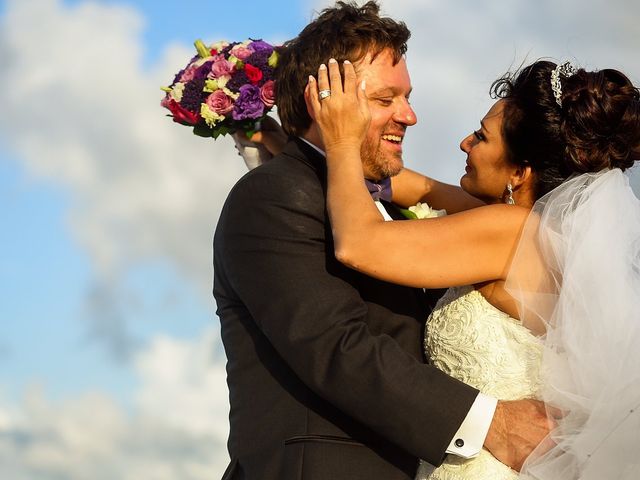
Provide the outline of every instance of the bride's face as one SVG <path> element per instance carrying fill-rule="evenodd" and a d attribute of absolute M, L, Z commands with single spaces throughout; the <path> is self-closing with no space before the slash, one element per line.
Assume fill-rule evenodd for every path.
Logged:
<path fill-rule="evenodd" d="M 503 113 L 504 105 L 503 100 L 498 100 L 487 113 L 481 121 L 481 128 L 475 131 L 462 140 L 460 147 L 467 155 L 465 172 L 460 181 L 461 187 L 468 193 L 488 203 L 501 203 L 506 193 L 506 186 L 510 179 L 515 167 L 508 162 L 502 132 Z"/>

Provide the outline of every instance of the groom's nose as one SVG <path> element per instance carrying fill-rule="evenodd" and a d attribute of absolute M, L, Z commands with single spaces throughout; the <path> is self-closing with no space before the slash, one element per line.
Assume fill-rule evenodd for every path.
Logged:
<path fill-rule="evenodd" d="M 396 122 L 408 126 L 414 126 L 417 122 L 417 117 L 413 109 L 409 103 L 407 99 L 403 99 L 394 114 L 393 119 Z"/>

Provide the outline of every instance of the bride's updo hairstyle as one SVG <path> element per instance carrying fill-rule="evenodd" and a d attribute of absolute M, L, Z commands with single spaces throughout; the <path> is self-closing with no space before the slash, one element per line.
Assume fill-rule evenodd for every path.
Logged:
<path fill-rule="evenodd" d="M 635 160 L 640 159 L 640 95 L 638 90 L 623 73 L 612 69 L 591 72 L 581 69 L 567 76 L 559 75 L 560 88 L 552 88 L 551 77 L 557 65 L 548 61 L 538 61 L 513 74 L 507 74 L 493 83 L 491 87 L 492 97 L 504 99 L 503 135 L 510 161 L 517 165 L 530 165 L 536 176 L 536 198 L 540 198 L 575 173 L 597 172 L 603 169 L 616 168 L 623 170 L 632 166 Z"/>

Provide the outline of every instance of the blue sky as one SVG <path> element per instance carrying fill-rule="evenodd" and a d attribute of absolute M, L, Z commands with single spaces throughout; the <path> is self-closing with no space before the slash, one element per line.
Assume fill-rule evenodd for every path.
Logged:
<path fill-rule="evenodd" d="M 226 400 L 223 357 L 211 293 L 211 238 L 225 194 L 244 170 L 228 138 L 215 142 L 197 137 L 163 116 L 160 87 L 191 57 L 194 38 L 240 40 L 253 36 L 277 43 L 296 34 L 326 1 L 245 1 L 236 13 L 209 1 L 161 2 L 146 0 L 0 0 L 0 100 L 4 114 L 0 119 L 0 213 L 1 235 L 0 288 L 2 294 L 0 346 L 0 478 L 23 479 L 146 478 L 199 479 L 219 477 L 225 466 Z M 408 165 L 454 183 L 465 165 L 457 145 L 489 108 L 488 85 L 511 65 L 543 56 L 570 60 L 591 68 L 618 67 L 640 83 L 636 49 L 640 42 L 640 6 L 633 1 L 593 2 L 588 8 L 577 0 L 532 2 L 383 0 L 383 11 L 406 21 L 413 33 L 407 58 L 414 85 L 412 101 L 421 122 L 406 136 Z"/>
<path fill-rule="evenodd" d="M 7 227 L 3 236 L 3 249 L 6 260 L 2 262 L 2 284 L 8 301 L 4 307 L 4 318 L 8 319 L 1 343 L 3 375 L 15 395 L 25 383 L 39 378 L 45 381 L 53 396 L 60 396 L 96 385 L 113 389 L 124 399 L 132 381 L 119 363 L 111 364 L 105 354 L 92 346 L 89 340 L 90 332 L 82 333 L 83 303 L 91 283 L 91 261 L 68 230 L 68 212 L 71 202 L 63 187 L 31 176 L 20 163 L 19 154 L 1 148 L 0 185 L 3 207 L 2 222 Z M 217 38 L 244 38 L 250 35 L 271 38 L 288 36 L 304 23 L 301 5 L 284 2 L 272 2 L 266 15 L 231 16 L 215 21 L 220 9 L 210 2 L 190 2 L 189 9 L 166 5 L 160 9 L 156 1 L 101 1 L 100 5 L 123 5 L 137 11 L 144 19 L 141 37 L 145 68 L 158 61 L 160 48 L 171 42 L 189 45 L 197 35 L 210 40 Z M 211 306 L 182 286 L 170 267 L 159 262 L 150 262 L 127 275 L 123 289 L 137 291 L 141 296 L 142 304 L 134 308 L 142 318 L 133 327 L 135 340 L 142 341 L 154 332 L 162 331 L 179 336 L 194 336 L 203 325 L 214 320 Z M 176 302 L 167 310 L 161 299 L 169 290 L 174 291 Z M 74 0 L 66 0 L 59 7 L 73 9 L 86 2 Z M 263 9 L 258 1 L 243 3 L 247 8 Z M 0 11 L 5 12 L 8 3 L 3 1 Z M 273 17 L 274 12 L 280 12 L 278 22 Z"/>
<path fill-rule="evenodd" d="M 45 382 L 51 394 L 58 397 L 97 385 L 115 391 L 125 402 L 132 380 L 120 363 L 113 363 L 90 342 L 91 332 L 82 332 L 83 304 L 91 288 L 91 261 L 68 230 L 67 215 L 72 200 L 60 186 L 30 176 L 20 164 L 19 154 L 2 148 L 0 152 L 0 193 L 3 205 L 2 222 L 6 227 L 2 242 L 6 262 L 2 262 L 2 288 L 9 302 L 5 303 L 2 317 L 8 320 L 0 340 L 1 376 L 13 395 L 18 395 L 25 383 L 38 379 Z M 107 6 L 124 6 L 136 10 L 144 19 L 141 34 L 144 67 L 158 61 L 159 53 L 166 44 L 172 42 L 188 45 L 198 36 L 211 40 L 219 38 L 241 39 L 250 36 L 286 38 L 304 23 L 302 5 L 271 1 L 270 11 L 253 16 L 228 17 L 217 23 L 215 19 L 220 9 L 210 2 L 190 2 L 189 9 L 174 5 L 158 8 L 158 1 L 103 1 L 97 3 Z M 139 266 L 127 276 L 123 289 L 139 292 L 144 303 L 136 308 L 141 318 L 132 328 L 133 341 L 141 341 L 159 330 L 178 336 L 195 336 L 203 325 L 214 320 L 211 304 L 204 302 L 183 286 L 170 267 L 157 261 Z M 177 301 L 168 309 L 161 302 L 169 290 L 173 292 Z M 68 0 L 59 4 L 59 8 L 75 9 L 85 1 Z M 244 2 L 245 8 L 262 10 L 261 2 Z M 2 1 L 0 12 L 6 11 L 7 2 Z M 274 12 L 280 12 L 276 21 Z"/>
<path fill-rule="evenodd" d="M 82 147 L 80 163 L 65 167 L 65 160 L 48 158 L 49 148 L 73 149 L 73 141 L 84 134 L 76 120 L 92 122 L 82 109 L 87 96 L 70 91 L 63 105 L 41 105 L 64 110 L 43 115 L 35 106 L 38 100 L 29 95 L 37 117 L 5 122 L 0 129 L 0 194 L 3 230 L 0 287 L 3 292 L 0 343 L 0 438 L 35 438 L 26 448 L 0 441 L 0 477 L 31 478 L 83 478 L 83 465 L 33 460 L 34 451 L 44 449 L 51 455 L 67 447 L 64 437 L 44 447 L 36 436 L 44 429 L 65 430 L 77 420 L 78 401 L 99 414 L 98 401 L 86 395 L 100 395 L 130 424 L 149 414 L 147 410 L 186 409 L 181 401 L 144 409 L 154 396 L 171 397 L 169 390 L 180 390 L 176 383 L 193 380 L 225 402 L 224 376 L 220 376 L 223 361 L 210 289 L 211 256 L 208 248 L 200 248 L 201 272 L 194 274 L 168 250 L 180 248 L 180 237 L 190 237 L 189 223 L 179 219 L 168 228 L 159 217 L 157 226 L 176 233 L 176 244 L 147 250 L 140 244 L 134 253 L 125 246 L 131 238 L 126 224 L 137 220 L 108 216 L 123 246 L 106 260 L 100 260 L 95 243 L 79 234 L 85 219 L 94 217 L 95 210 L 120 201 L 126 210 L 129 188 L 135 189 L 135 183 L 109 191 L 106 205 L 99 206 L 90 189 L 103 182 L 90 186 L 75 178 L 74 168 L 96 168 L 98 174 L 128 182 L 127 165 L 112 166 L 109 158 L 96 161 L 90 144 Z M 89 44 L 101 49 L 97 37 L 110 28 L 137 52 L 131 60 L 138 63 L 135 75 L 143 77 L 153 69 L 156 80 L 139 79 L 153 101 L 144 107 L 178 138 L 172 169 L 190 158 L 179 158 L 183 141 L 198 157 L 207 152 L 205 143 L 172 125 L 158 105 L 162 95 L 159 89 L 190 58 L 193 40 L 242 39 L 250 35 L 280 42 L 305 23 L 303 5 L 272 1 L 270 11 L 218 20 L 212 2 L 189 2 L 189 10 L 178 4 L 158 6 L 158 2 L 142 1 L 97 2 L 40 0 L 33 2 L 4 1 L 0 3 L 1 45 L 14 55 L 23 55 L 15 43 L 29 43 L 35 36 L 40 45 L 33 62 L 49 50 L 71 66 L 74 53 L 85 60 L 86 73 L 95 69 L 90 51 L 84 58 L 79 52 Z M 208 246 L 225 192 L 243 172 L 229 145 L 217 149 L 238 165 L 225 175 L 213 202 L 209 194 L 202 201 L 211 201 L 211 215 L 203 215 L 200 243 Z M 218 408 L 213 417 L 223 431 L 216 436 L 206 431 L 211 442 L 198 459 L 214 477 L 224 466 L 225 408 Z M 43 407 L 55 410 L 70 408 L 68 424 L 53 426 L 46 420 L 25 420 Z M 44 14 L 54 37 L 78 27 L 71 42 L 49 45 L 36 16 Z M 168 472 L 184 471 L 183 463 L 195 461 L 188 455 L 179 455 L 183 447 L 176 446 L 176 458 L 152 460 Z M 186 356 L 193 355 L 203 337 L 206 354 L 197 368 L 185 363 L 172 380 L 167 373 Z M 207 423 L 206 413 L 199 419 L 187 420 L 179 416 L 168 426 L 200 434 L 197 423 Z M 120 124 L 112 121 L 90 127 L 118 143 Z M 109 463 L 127 464 L 115 446 L 110 458 L 93 460 L 93 469 Z M 23 74 L 36 78 L 40 73 L 31 61 L 24 63 L 34 69 L 12 77 L 22 84 Z M 212 385 L 207 385 L 208 366 L 215 361 L 217 379 Z M 38 152 L 29 152 L 31 135 L 46 145 Z M 47 74 L 54 84 L 59 73 L 52 57 Z M 180 50 L 169 63 L 164 56 L 169 45 Z M 212 178 L 216 173 L 213 158 L 203 162 Z M 12 67 L 2 63 L 0 75 L 6 79 Z M 259 2 L 245 2 L 245 7 L 261 10 Z M 77 110 L 78 120 L 66 115 L 66 108 Z M 48 131 L 60 127 L 62 139 Z M 215 408 L 215 402 L 201 402 L 204 408 Z M 114 63 L 115 79 L 123 66 Z M 204 478 L 197 473 L 183 478 Z M 122 103 L 138 100 L 130 95 Z M 161 209 L 150 214 L 162 217 Z M 22 131 L 25 138 L 15 138 Z"/>

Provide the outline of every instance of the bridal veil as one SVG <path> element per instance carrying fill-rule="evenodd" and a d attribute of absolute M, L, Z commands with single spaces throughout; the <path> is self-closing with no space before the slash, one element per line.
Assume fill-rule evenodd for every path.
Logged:
<path fill-rule="evenodd" d="M 558 419 L 558 426 L 527 460 L 521 477 L 530 480 L 569 480 L 638 479 L 640 467 L 640 203 L 629 186 L 628 177 L 619 168 L 574 176 L 536 202 L 522 235 L 505 287 L 519 304 L 521 319 L 526 326 L 540 333 L 544 348 L 542 371 L 543 385 L 540 396 L 548 406 L 549 414 Z"/>

